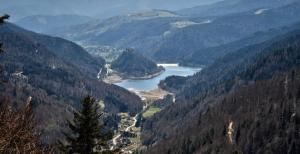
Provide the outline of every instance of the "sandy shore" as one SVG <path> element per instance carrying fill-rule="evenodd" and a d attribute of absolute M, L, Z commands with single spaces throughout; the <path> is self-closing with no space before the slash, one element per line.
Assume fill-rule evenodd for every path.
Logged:
<path fill-rule="evenodd" d="M 133 90 L 130 91 L 134 92 L 134 93 L 142 98 L 142 100 L 147 101 L 155 101 L 161 99 L 163 99 L 166 95 L 170 94 L 172 94 L 168 92 L 159 88 L 149 91 L 145 91 Z"/>
<path fill-rule="evenodd" d="M 134 93 L 140 97 L 143 101 L 148 101 L 152 102 L 161 99 L 163 99 L 166 95 L 170 94 L 172 94 L 168 92 L 159 88 L 149 91 L 135 90 L 136 89 L 128 90 Z M 118 73 L 113 73 L 105 78 L 103 81 L 109 84 L 114 84 L 119 83 L 125 80 L 142 80 L 151 79 L 162 74 L 165 70 L 166 69 L 162 69 L 162 70 L 154 74 L 149 75 L 142 77 L 128 77 L 125 79 L 121 77 Z"/>
<path fill-rule="evenodd" d="M 120 77 L 120 76 L 116 74 L 111 74 L 113 75 L 110 75 L 103 79 L 104 82 L 110 84 L 119 83 L 123 81 L 122 77 Z"/>

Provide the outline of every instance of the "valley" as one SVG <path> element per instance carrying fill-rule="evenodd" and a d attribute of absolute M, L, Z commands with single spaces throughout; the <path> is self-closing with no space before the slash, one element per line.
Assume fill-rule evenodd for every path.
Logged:
<path fill-rule="evenodd" d="M 130 0 L 126 1 L 92 0 L 88 2 L 76 0 L 25 0 L 21 2 L 0 2 L 0 153 L 50 153 L 89 154 L 93 153 L 114 154 L 250 154 L 258 153 L 283 154 L 300 154 L 300 0 L 192 0 L 188 2 L 183 0 Z"/>
<path fill-rule="evenodd" d="M 124 88 L 134 93 L 139 96 L 144 103 L 145 104 L 142 111 L 133 117 L 129 116 L 128 113 L 121 113 L 117 114 L 122 118 L 118 126 L 118 129 L 114 136 L 112 140 L 111 150 L 116 149 L 120 149 L 124 153 L 131 153 L 140 148 L 141 144 L 141 138 L 140 140 L 141 130 L 141 125 L 137 126 L 137 121 L 141 121 L 143 119 L 151 118 L 154 114 L 162 110 L 164 108 L 156 107 L 153 104 L 155 101 L 162 100 L 168 95 L 172 96 L 172 100 L 175 101 L 175 95 L 158 87 L 159 82 L 167 77 L 172 76 L 180 76 L 184 77 L 189 76 L 201 71 L 201 68 L 182 67 L 177 64 L 158 64 L 156 65 L 164 67 L 165 71 L 159 74 L 152 77 L 147 78 L 120 80 L 116 82 L 110 82 L 110 84 L 115 84 Z"/>

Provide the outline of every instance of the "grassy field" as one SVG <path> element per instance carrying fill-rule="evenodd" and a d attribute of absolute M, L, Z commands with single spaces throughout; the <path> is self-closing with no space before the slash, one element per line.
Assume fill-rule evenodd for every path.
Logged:
<path fill-rule="evenodd" d="M 143 113 L 143 117 L 146 118 L 150 118 L 151 117 L 156 113 L 161 111 L 161 109 L 153 106 L 150 106 L 148 110 L 147 111 Z"/>

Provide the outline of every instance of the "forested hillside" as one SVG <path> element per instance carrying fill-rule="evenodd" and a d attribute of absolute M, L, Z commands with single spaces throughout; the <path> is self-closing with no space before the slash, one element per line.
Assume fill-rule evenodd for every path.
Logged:
<path fill-rule="evenodd" d="M 259 84 L 261 80 L 267 80 L 276 74 L 299 68 L 300 50 L 300 38 L 299 31 L 296 31 L 279 37 L 280 39 L 271 40 L 261 44 L 247 47 L 224 57 L 194 76 L 188 78 L 183 82 L 181 78 L 179 83 L 184 83 L 183 89 L 177 95 L 176 103 L 170 106 L 158 114 L 155 115 L 152 119 L 145 122 L 143 129 L 143 140 L 145 145 L 158 145 L 156 147 L 163 147 L 164 143 L 169 141 L 183 130 L 187 131 L 195 126 L 195 117 L 205 113 L 207 106 L 211 106 L 212 111 L 213 109 L 221 104 L 223 98 L 239 92 L 241 88 L 249 86 L 249 89 L 255 83 Z M 266 93 L 261 94 L 256 91 L 248 91 L 244 94 L 241 93 L 241 96 L 254 93 L 253 96 L 261 96 L 267 99 L 272 98 L 273 94 L 267 90 L 272 89 L 278 89 L 279 94 L 284 93 L 284 88 L 277 88 L 275 83 L 273 88 L 266 87 L 266 90 L 261 87 Z M 177 144 L 165 146 L 165 149 L 171 149 L 171 146 L 181 147 L 178 145 L 188 144 L 186 140 L 178 140 Z M 228 109 L 228 115 L 232 111 L 239 112 L 238 107 L 244 107 L 237 104 L 236 108 Z M 207 144 L 214 141 L 204 140 L 195 144 Z M 272 102 L 281 102 L 275 94 Z M 245 147 L 250 145 L 244 143 L 240 150 L 246 150 Z M 196 137 L 194 138 L 190 136 L 190 141 L 196 139 L 194 140 L 200 141 L 200 139 Z M 217 125 L 206 125 L 210 128 L 215 128 Z M 269 134 L 273 137 L 277 136 L 277 132 Z M 292 90 L 291 93 L 296 93 L 297 91 Z M 278 146 L 279 150 L 285 148 Z M 286 97 L 287 101 L 291 97 Z M 191 133 L 191 135 L 198 136 L 195 134 Z M 271 86 L 274 84 L 265 84 Z M 262 142 L 265 140 L 258 139 Z M 197 151 L 196 147 L 193 152 Z M 173 78 L 172 81 L 177 82 Z M 243 103 L 238 101 L 235 103 Z M 250 109 L 255 111 L 255 108 Z M 255 100 L 253 103 L 257 103 Z M 254 131 L 260 131 L 259 129 Z M 196 145 L 197 147 L 201 145 Z"/>
<path fill-rule="evenodd" d="M 276 4 L 270 4 L 270 0 L 254 1 L 246 1 L 242 0 L 237 3 L 230 4 L 231 7 L 236 8 L 246 7 L 242 12 L 238 11 L 234 11 L 231 13 L 218 16 L 211 16 L 207 15 L 199 16 L 183 16 L 175 12 L 156 10 L 149 12 L 130 14 L 126 16 L 119 16 L 103 20 L 99 20 L 85 24 L 71 27 L 67 30 L 57 31 L 54 34 L 71 40 L 80 42 L 89 45 L 107 45 L 122 48 L 133 47 L 142 53 L 158 62 L 162 62 L 177 63 L 185 60 L 193 56 L 195 64 L 200 65 L 206 64 L 215 60 L 217 54 L 207 54 L 207 48 L 217 47 L 252 36 L 256 33 L 291 25 L 299 21 L 300 3 L 297 1 L 276 1 Z M 212 9 L 218 10 L 218 5 L 211 5 Z M 248 2 L 256 4 L 254 6 L 248 6 Z M 228 0 L 222 3 L 230 3 Z M 267 7 L 267 5 L 271 5 L 274 7 Z"/>
<path fill-rule="evenodd" d="M 276 37 L 272 39 L 259 44 L 248 46 L 228 54 L 223 57 L 216 60 L 213 64 L 206 68 L 202 71 L 191 77 L 186 78 L 186 82 L 179 82 L 185 84 L 176 84 L 177 90 L 181 91 L 179 95 L 188 98 L 195 96 L 207 90 L 207 88 L 211 88 L 215 85 L 220 86 L 220 83 L 224 84 L 222 90 L 218 92 L 230 90 L 234 81 L 236 77 L 240 78 L 242 80 L 249 81 L 260 80 L 266 77 L 260 74 L 265 73 L 271 75 L 277 71 L 281 71 L 281 69 L 290 69 L 285 62 L 296 57 L 291 57 L 297 55 L 300 32 L 298 29 L 293 31 Z M 265 65 L 271 65 L 266 67 L 271 70 L 266 71 L 254 70 L 254 72 L 249 70 L 253 68 L 251 67 L 260 61 L 257 60 L 263 57 L 268 58 L 277 52 L 274 51 L 279 50 L 277 54 L 284 54 L 279 51 L 285 51 L 289 48 L 293 49 L 291 56 L 290 53 L 285 59 L 281 59 L 269 60 L 269 63 L 265 63 Z M 173 84 L 168 79 L 160 84 L 162 87 L 167 89 L 172 88 L 169 84 Z M 291 65 L 299 65 L 295 60 L 295 63 L 290 62 Z M 277 64 L 279 60 L 282 60 L 284 63 Z M 259 67 L 265 67 L 259 65 L 258 69 L 263 69 Z M 176 81 L 174 78 L 170 80 Z"/>
<path fill-rule="evenodd" d="M 162 67 L 158 67 L 156 63 L 148 59 L 139 53 L 135 51 L 129 49 L 125 51 L 112 63 L 111 68 L 118 72 L 125 78 L 135 78 L 151 76 L 157 74 L 162 71 L 163 71 L 163 68 Z"/>
<path fill-rule="evenodd" d="M 300 138 L 299 133 L 300 125 L 300 118 L 299 114 L 300 110 L 300 72 L 299 69 L 290 72 L 276 75 L 271 79 L 266 81 L 259 81 L 251 85 L 237 89 L 232 93 L 227 95 L 223 98 L 215 101 L 216 105 L 211 107 L 206 107 L 201 113 L 197 112 L 189 116 L 188 122 L 183 123 L 188 125 L 180 129 L 170 137 L 165 137 L 162 141 L 150 148 L 144 153 L 171 153 L 175 154 L 186 153 L 272 153 L 287 153 L 292 154 L 300 152 Z"/>
<path fill-rule="evenodd" d="M 236 41 L 252 35 L 257 32 L 266 31 L 272 28 L 277 28 L 289 25 L 299 21 L 297 16 L 300 12 L 300 2 L 296 2 L 291 4 L 277 8 L 265 10 L 259 14 L 255 13 L 261 9 L 256 9 L 250 10 L 240 13 L 235 13 L 219 17 L 216 17 L 194 18 L 188 20 L 199 24 L 193 24 L 186 27 L 177 29 L 171 32 L 168 36 L 164 38 L 159 47 L 154 50 L 155 52 L 152 57 L 158 61 L 165 61 L 169 62 L 178 61 L 185 58 L 189 54 L 193 52 L 201 54 L 202 50 L 208 48 L 215 47 Z M 207 55 L 203 57 L 202 56 L 196 57 L 199 59 L 206 59 L 217 60 L 212 57 Z M 201 63 L 197 65 L 205 64 L 206 63 Z"/>
<path fill-rule="evenodd" d="M 17 33 L 21 36 L 33 42 L 38 46 L 44 46 L 53 53 L 57 56 L 61 58 L 65 61 L 75 66 L 87 75 L 95 77 L 99 71 L 103 66 L 105 62 L 103 59 L 99 58 L 95 59 L 90 55 L 81 47 L 72 42 L 65 40 L 61 38 L 46 36 L 48 35 L 39 34 L 25 30 L 12 24 L 6 23 L 8 24 L 2 25 L 0 32 L 3 33 Z M 35 50 L 37 53 L 38 51 Z"/>
<path fill-rule="evenodd" d="M 106 84 L 96 79 L 96 76 L 90 74 L 101 68 L 102 62 L 94 59 L 89 55 L 80 47 L 68 41 L 59 38 L 55 38 L 36 34 L 24 30 L 13 25 L 8 24 L 0 27 L 0 41 L 3 42 L 5 51 L 0 57 L 1 64 L 4 70 L 1 75 L 2 82 L 0 100 L 9 99 L 17 106 L 21 106 L 20 102 L 26 102 L 27 98 L 31 96 L 34 106 L 34 110 L 38 118 L 40 130 L 44 132 L 43 135 L 45 142 L 50 142 L 57 137 L 61 137 L 58 133 L 65 124 L 66 119 L 70 118 L 70 114 L 75 109 L 79 107 L 79 102 L 85 95 L 90 94 L 95 97 L 97 101 L 104 100 L 105 111 L 112 115 L 121 111 L 128 112 L 132 114 L 138 113 L 142 108 L 142 104 L 139 97 L 117 86 Z"/>
<path fill-rule="evenodd" d="M 185 56 L 181 62 L 182 65 L 189 66 L 197 66 L 205 64 L 205 65 L 209 65 L 213 63 L 227 54 L 235 52 L 245 47 L 261 43 L 280 36 L 284 34 L 295 30 L 299 28 L 300 24 L 296 23 L 291 25 L 278 28 L 271 29 L 266 31 L 262 31 L 255 33 L 252 35 L 248 37 L 226 44 L 215 47 L 208 48 L 202 49 L 199 51 L 196 50 Z"/>
<path fill-rule="evenodd" d="M 188 0 L 90 0 L 86 1 L 76 0 L 25 0 L 21 1 L 0 2 L 0 153 L 67 153 L 90 154 L 94 153 L 113 154 L 276 154 L 300 154 L 300 0 Z"/>

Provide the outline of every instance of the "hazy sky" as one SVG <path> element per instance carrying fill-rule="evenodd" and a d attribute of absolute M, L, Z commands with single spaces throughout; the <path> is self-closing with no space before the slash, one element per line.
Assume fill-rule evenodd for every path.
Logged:
<path fill-rule="evenodd" d="M 125 13 L 153 9 L 159 9 L 176 10 L 214 2 L 221 0 L 0 0 L 0 13 L 8 13 L 12 15 L 15 19 L 20 18 L 25 16 L 41 14 L 47 15 L 62 14 L 78 14 L 92 16 L 99 18 L 104 18 Z"/>

